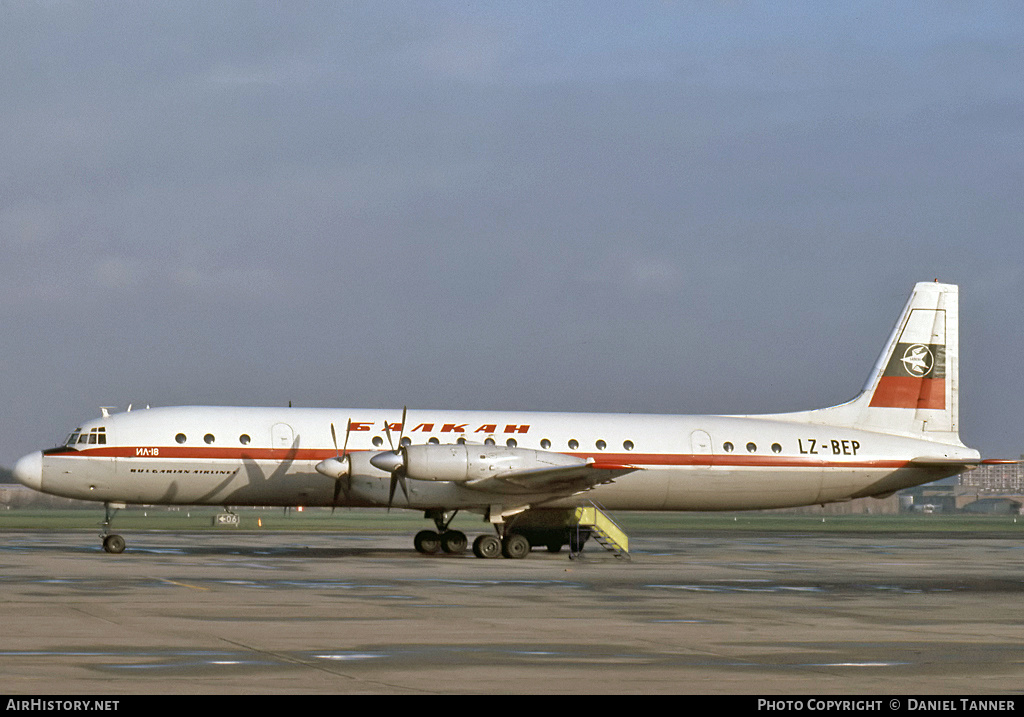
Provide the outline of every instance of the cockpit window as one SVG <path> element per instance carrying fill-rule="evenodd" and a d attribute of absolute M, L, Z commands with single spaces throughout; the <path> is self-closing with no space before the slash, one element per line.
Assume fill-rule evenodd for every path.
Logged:
<path fill-rule="evenodd" d="M 78 435 L 77 444 L 106 445 L 106 438 L 105 427 L 95 427 L 90 429 L 88 433 L 83 431 Z M 70 437 L 68 445 L 72 444 Z M 77 434 L 72 434 L 72 439 L 73 437 Z"/>
<path fill-rule="evenodd" d="M 82 428 L 78 427 L 70 434 L 65 443 L 65 446 L 71 446 L 76 444 L 79 440 L 81 429 Z"/>

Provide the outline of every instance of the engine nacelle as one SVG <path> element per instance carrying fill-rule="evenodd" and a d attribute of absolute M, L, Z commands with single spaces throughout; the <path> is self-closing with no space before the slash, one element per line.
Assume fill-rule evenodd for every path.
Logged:
<path fill-rule="evenodd" d="M 405 474 L 408 478 L 417 480 L 462 482 L 507 475 L 526 471 L 587 465 L 584 459 L 559 453 L 514 447 L 508 447 L 468 444 L 418 444 L 404 447 L 402 453 L 404 458 Z"/>

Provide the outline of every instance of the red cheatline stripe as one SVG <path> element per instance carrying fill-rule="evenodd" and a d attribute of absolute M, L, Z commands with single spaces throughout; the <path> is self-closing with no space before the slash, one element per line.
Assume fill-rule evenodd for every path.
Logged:
<path fill-rule="evenodd" d="M 907 465 L 909 460 L 863 460 L 839 461 L 810 457 L 709 454 L 580 453 L 567 453 L 585 459 L 593 459 L 595 468 L 607 470 L 624 470 L 656 466 L 714 466 L 787 468 L 794 467 L 893 468 Z M 336 456 L 334 449 L 256 449 L 181 447 L 156 447 L 157 455 L 152 454 L 153 448 L 107 446 L 80 450 L 69 449 L 65 452 L 50 454 L 50 457 L 94 458 L 117 458 L 143 461 L 172 459 L 202 461 L 207 460 L 228 460 L 241 461 L 252 460 L 316 462 Z M 350 453 L 377 453 L 381 451 L 350 451 Z"/>

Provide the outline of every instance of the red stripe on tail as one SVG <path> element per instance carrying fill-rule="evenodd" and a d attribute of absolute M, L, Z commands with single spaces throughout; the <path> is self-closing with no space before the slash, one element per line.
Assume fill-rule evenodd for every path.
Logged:
<path fill-rule="evenodd" d="M 945 410 L 945 378 L 920 378 L 905 376 L 881 376 L 870 403 L 870 407 L 885 407 Z"/>

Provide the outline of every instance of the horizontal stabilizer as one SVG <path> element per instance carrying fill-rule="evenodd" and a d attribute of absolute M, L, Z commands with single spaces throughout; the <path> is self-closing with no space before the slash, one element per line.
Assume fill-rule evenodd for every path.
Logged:
<path fill-rule="evenodd" d="M 955 466 L 960 465 L 967 466 L 990 465 L 1017 464 L 1021 462 L 1016 459 L 975 459 L 959 458 L 940 456 L 923 456 L 912 459 L 909 463 L 922 466 Z"/>
<path fill-rule="evenodd" d="M 911 459 L 909 462 L 916 466 L 939 466 L 943 467 L 960 466 L 976 466 L 984 462 L 980 459 L 970 459 L 940 456 L 923 456 Z"/>

